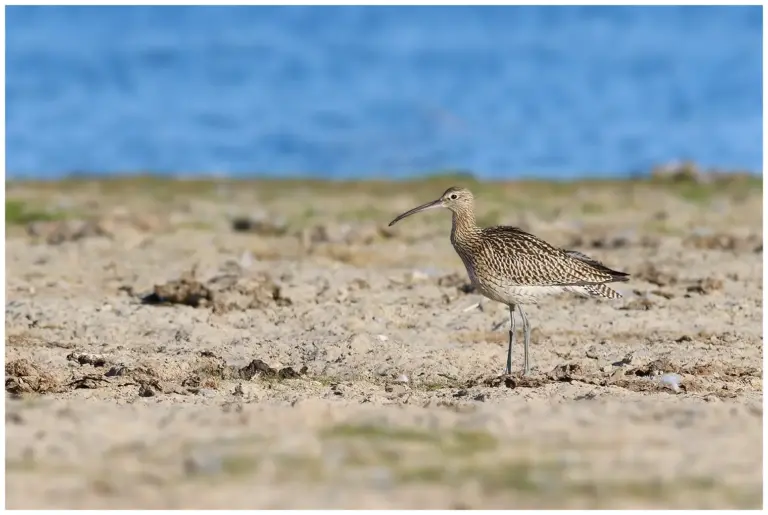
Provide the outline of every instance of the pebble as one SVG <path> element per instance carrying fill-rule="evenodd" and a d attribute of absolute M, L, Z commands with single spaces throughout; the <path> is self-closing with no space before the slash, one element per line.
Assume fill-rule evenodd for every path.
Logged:
<path fill-rule="evenodd" d="M 215 454 L 203 453 L 196 453 L 184 459 L 184 470 L 187 475 L 208 475 L 220 473 L 224 465 L 223 464 L 221 456 Z"/>
<path fill-rule="evenodd" d="M 672 373 L 666 373 L 661 376 L 660 381 L 662 385 L 671 389 L 676 392 L 680 392 L 680 386 L 681 378 L 678 374 Z"/>
<path fill-rule="evenodd" d="M 240 266 L 244 269 L 248 269 L 253 265 L 254 261 L 253 254 L 249 251 L 244 251 L 240 258 L 239 262 Z"/>
<path fill-rule="evenodd" d="M 217 391 L 213 389 L 207 388 L 200 388 L 197 393 L 199 395 L 206 397 L 213 397 L 217 395 Z"/>
<path fill-rule="evenodd" d="M 416 270 L 412 271 L 409 277 L 410 281 L 414 282 L 423 281 L 429 279 L 429 275 L 426 273 L 420 270 Z"/>

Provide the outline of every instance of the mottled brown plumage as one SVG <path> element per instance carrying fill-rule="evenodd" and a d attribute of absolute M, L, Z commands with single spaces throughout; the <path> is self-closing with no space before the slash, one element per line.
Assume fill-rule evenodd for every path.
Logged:
<path fill-rule="evenodd" d="M 451 242 L 464 264 L 472 283 L 480 293 L 490 299 L 506 304 L 510 312 L 510 338 L 506 372 L 511 374 L 511 352 L 515 329 L 514 308 L 519 311 L 523 322 L 524 336 L 524 374 L 529 373 L 528 349 L 530 336 L 530 328 L 522 304 L 534 304 L 546 296 L 563 292 L 570 292 L 588 296 L 612 298 L 621 298 L 620 294 L 606 285 L 613 282 L 628 281 L 629 274 L 613 270 L 596 260 L 579 252 L 555 247 L 531 234 L 515 227 L 503 226 L 480 228 L 475 221 L 473 196 L 468 189 L 451 187 L 440 198 L 404 213 L 393 220 L 390 225 L 412 214 L 428 209 L 442 207 L 450 209 L 453 214 Z"/>

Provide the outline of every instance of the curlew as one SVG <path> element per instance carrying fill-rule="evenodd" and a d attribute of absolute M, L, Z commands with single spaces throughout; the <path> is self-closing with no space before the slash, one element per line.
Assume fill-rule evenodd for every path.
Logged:
<path fill-rule="evenodd" d="M 519 312 L 523 327 L 524 341 L 524 375 L 530 374 L 529 348 L 531 327 L 522 306 L 537 303 L 545 297 L 559 293 L 568 292 L 590 297 L 621 298 L 621 294 L 607 286 L 608 283 L 627 281 L 630 274 L 610 269 L 598 261 L 576 251 L 558 248 L 527 232 L 511 226 L 478 227 L 475 219 L 473 194 L 465 188 L 450 187 L 437 199 L 403 213 L 390 222 L 389 227 L 413 214 L 430 209 L 443 207 L 452 211 L 451 243 L 465 266 L 470 280 L 478 292 L 487 298 L 504 304 L 508 307 L 510 319 L 508 352 L 505 373 L 511 375 L 512 349 L 515 339 L 515 308 Z"/>

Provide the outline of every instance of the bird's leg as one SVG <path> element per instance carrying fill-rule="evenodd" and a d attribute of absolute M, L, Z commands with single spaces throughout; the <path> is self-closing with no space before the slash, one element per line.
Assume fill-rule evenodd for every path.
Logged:
<path fill-rule="evenodd" d="M 530 333 L 530 325 L 527 317 L 521 305 L 518 303 L 517 308 L 521 316 L 523 326 L 524 338 L 524 366 L 523 375 L 525 376 L 529 375 L 530 371 L 529 353 Z"/>
<path fill-rule="evenodd" d="M 513 303 L 508 306 L 509 310 L 510 321 L 509 336 L 509 342 L 507 360 L 506 365 L 505 374 L 511 374 L 512 352 L 512 348 L 514 343 L 515 337 L 515 331 L 516 327 L 515 316 L 514 312 L 515 306 Z"/>

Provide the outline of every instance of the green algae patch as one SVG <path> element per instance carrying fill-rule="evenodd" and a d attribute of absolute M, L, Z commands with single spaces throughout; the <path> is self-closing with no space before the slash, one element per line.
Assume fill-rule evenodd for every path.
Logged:
<path fill-rule="evenodd" d="M 6 199 L 5 206 L 5 219 L 7 225 L 21 225 L 38 221 L 49 221 L 62 220 L 67 218 L 67 214 L 62 212 L 52 212 L 34 207 L 29 203 L 20 200 L 10 199 Z"/>

